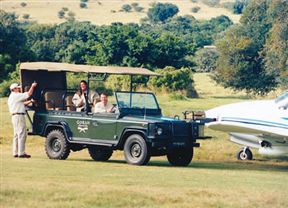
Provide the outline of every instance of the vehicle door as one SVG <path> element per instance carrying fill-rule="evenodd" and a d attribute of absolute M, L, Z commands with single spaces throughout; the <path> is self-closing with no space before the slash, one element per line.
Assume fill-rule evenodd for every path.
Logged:
<path fill-rule="evenodd" d="M 108 142 L 109 143 L 117 140 L 116 131 L 116 126 L 118 114 L 116 113 L 94 113 L 88 116 L 90 124 L 90 129 L 88 129 L 88 132 L 89 136 L 95 140 L 100 141 L 104 140 Z"/>

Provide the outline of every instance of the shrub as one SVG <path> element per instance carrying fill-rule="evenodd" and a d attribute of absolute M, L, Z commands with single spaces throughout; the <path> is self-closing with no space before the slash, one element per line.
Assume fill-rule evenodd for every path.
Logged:
<path fill-rule="evenodd" d="M 122 10 L 126 12 L 130 12 L 132 8 L 129 4 L 125 4 L 122 6 Z"/>
<path fill-rule="evenodd" d="M 69 10 L 67 7 L 63 7 L 62 9 L 65 13 L 66 12 Z"/>
<path fill-rule="evenodd" d="M 187 100 L 187 98 L 183 95 L 182 94 L 173 92 L 174 93 L 169 94 L 169 99 L 174 100 Z"/>
<path fill-rule="evenodd" d="M 134 10 L 137 12 L 141 12 L 145 9 L 143 7 L 137 6 L 139 7 L 135 7 Z"/>
<path fill-rule="evenodd" d="M 194 13 L 197 13 L 201 8 L 198 6 L 194 7 L 190 10 Z"/>
<path fill-rule="evenodd" d="M 131 6 L 134 8 L 139 6 L 139 4 L 135 2 L 130 4 L 132 5 Z"/>
<path fill-rule="evenodd" d="M 22 18 L 23 16 L 23 19 L 27 19 L 26 20 L 30 18 L 30 15 L 28 14 L 23 14 Z"/>
<path fill-rule="evenodd" d="M 65 15 L 65 12 L 62 10 L 61 9 L 58 13 L 58 17 L 61 19 L 63 19 Z"/>
<path fill-rule="evenodd" d="M 203 3 L 211 7 L 215 7 L 219 5 L 220 0 L 202 0 Z"/>
<path fill-rule="evenodd" d="M 81 2 L 86 3 L 89 1 L 87 0 L 80 0 Z"/>
<path fill-rule="evenodd" d="M 80 8 L 87 8 L 87 4 L 83 2 L 80 3 Z"/>
<path fill-rule="evenodd" d="M 162 77 L 153 77 L 148 84 L 155 88 L 162 89 L 163 89 L 168 92 L 173 92 L 177 91 L 183 94 L 184 93 L 189 97 L 193 97 L 197 96 L 197 94 L 195 90 L 193 85 L 192 74 L 191 70 L 188 68 L 175 69 L 174 67 L 166 67 L 163 69 L 159 69 L 155 71 L 163 75 Z"/>
<path fill-rule="evenodd" d="M 215 70 L 216 68 L 216 63 L 219 56 L 219 54 L 216 49 L 210 49 L 204 48 L 199 50 L 198 50 L 195 55 L 195 61 L 197 65 L 197 71 L 204 72 L 211 72 Z"/>
<path fill-rule="evenodd" d="M 22 1 L 20 5 L 23 7 L 26 7 L 27 5 L 27 3 L 23 2 Z"/>

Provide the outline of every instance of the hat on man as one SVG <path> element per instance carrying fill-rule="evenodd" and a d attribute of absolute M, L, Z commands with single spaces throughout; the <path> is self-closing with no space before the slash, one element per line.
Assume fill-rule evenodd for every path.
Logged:
<path fill-rule="evenodd" d="M 20 85 L 16 83 L 12 83 L 10 86 L 10 90 L 12 90 L 16 88 L 21 88 L 21 86 Z"/>

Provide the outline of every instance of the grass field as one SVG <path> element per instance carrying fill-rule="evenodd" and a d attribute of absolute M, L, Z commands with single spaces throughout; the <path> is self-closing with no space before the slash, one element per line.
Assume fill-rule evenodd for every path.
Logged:
<path fill-rule="evenodd" d="M 198 19 L 210 19 L 222 15 L 226 15 L 234 22 L 239 22 L 240 16 L 233 14 L 226 9 L 219 7 L 210 7 L 204 4 L 200 0 L 196 3 L 194 3 L 190 0 L 162 0 L 158 1 L 150 0 L 89 0 L 85 9 L 81 9 L 79 5 L 81 0 L 48 0 L 44 1 L 40 0 L 0 0 L 0 8 L 8 12 L 15 12 L 22 20 L 24 14 L 29 14 L 29 20 L 47 24 L 64 22 L 66 19 L 58 19 L 58 12 L 64 7 L 68 8 L 67 12 L 74 12 L 76 20 L 83 21 L 89 21 L 94 24 L 101 25 L 105 24 L 108 25 L 115 22 L 131 23 L 129 22 L 139 23 L 141 18 L 147 17 L 147 12 L 153 2 L 169 3 L 173 3 L 179 7 L 179 15 L 192 15 Z M 120 12 L 123 5 L 127 4 L 131 5 L 133 3 L 137 3 L 145 9 L 141 12 L 136 12 L 133 10 L 130 12 Z M 201 8 L 198 13 L 192 13 L 191 9 L 197 6 Z M 221 0 L 220 3 L 225 2 L 234 0 Z M 25 7 L 21 6 L 22 1 L 26 3 Z"/>
<path fill-rule="evenodd" d="M 147 166 L 135 167 L 125 163 L 123 152 L 118 151 L 114 153 L 110 161 L 105 163 L 92 161 L 85 150 L 78 152 L 72 152 L 67 160 L 63 161 L 49 160 L 45 154 L 44 147 L 44 139 L 36 136 L 29 136 L 27 142 L 27 152 L 33 155 L 31 159 L 16 159 L 11 156 L 12 129 L 9 115 L 7 109 L 7 98 L 0 98 L 0 106 L 1 178 L 0 207 L 77 207 L 234 207 L 277 207 L 281 208 L 288 207 L 287 195 L 288 191 L 288 158 L 265 158 L 254 151 L 255 159 L 249 162 L 240 162 L 235 160 L 235 154 L 239 147 L 228 141 L 228 135 L 208 130 L 206 132 L 214 137 L 206 141 L 200 141 L 201 147 L 195 150 L 195 155 L 191 164 L 185 168 L 171 167 L 165 157 L 153 157 Z M 177 101 L 169 99 L 169 96 L 159 95 L 159 101 L 166 115 L 180 114 L 185 110 L 199 109 L 203 110 L 227 103 L 242 101 L 248 99 L 243 93 L 235 93 L 214 85 L 206 74 L 195 74 L 194 78 L 200 98 Z"/>

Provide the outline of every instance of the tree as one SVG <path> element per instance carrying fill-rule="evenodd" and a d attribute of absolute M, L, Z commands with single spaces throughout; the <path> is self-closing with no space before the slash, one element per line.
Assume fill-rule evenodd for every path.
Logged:
<path fill-rule="evenodd" d="M 198 50 L 195 55 L 195 60 L 197 67 L 197 71 L 206 72 L 211 72 L 215 70 L 216 68 L 216 62 L 219 55 L 216 49 L 203 48 L 203 49 Z"/>
<path fill-rule="evenodd" d="M 176 15 L 179 11 L 178 7 L 176 5 L 169 3 L 164 3 L 166 4 L 161 3 L 157 3 L 153 5 L 152 8 L 149 9 L 147 14 L 149 19 L 151 23 L 164 22 L 168 19 Z"/>
<path fill-rule="evenodd" d="M 245 90 L 249 93 L 260 94 L 265 94 L 277 87 L 277 72 L 273 69 L 269 71 L 267 68 L 269 61 L 267 61 L 266 54 L 271 54 L 268 49 L 265 49 L 265 44 L 272 43 L 275 39 L 275 37 L 271 36 L 271 28 L 273 28 L 275 24 L 273 23 L 275 18 L 269 19 L 269 11 L 276 1 L 264 0 L 259 1 L 253 0 L 247 6 L 240 20 L 242 24 L 231 28 L 227 31 L 223 39 L 219 40 L 217 44 L 217 48 L 220 54 L 217 63 L 217 69 L 214 78 L 216 81 L 226 87 L 230 87 L 236 90 Z M 281 3 L 281 6 L 278 5 L 277 10 L 283 7 L 287 9 L 287 5 Z M 283 12 L 284 18 L 283 22 L 287 22 L 286 10 Z M 284 58 L 283 60 L 288 60 Z"/>
<path fill-rule="evenodd" d="M 16 15 L 13 13 L 7 13 L 0 9 L 0 43 L 1 47 L 0 56 L 0 82 L 4 80 L 10 72 L 14 70 L 17 62 L 24 59 L 25 54 L 29 54 L 27 47 L 25 45 L 25 36 L 23 31 L 20 27 L 19 23 L 17 21 Z"/>
<path fill-rule="evenodd" d="M 286 88 L 288 85 L 288 27 L 287 23 L 288 17 L 288 1 L 282 1 L 284 2 L 274 0 L 271 5 L 268 11 L 268 16 L 269 20 L 273 23 L 263 50 L 263 54 L 265 65 L 265 70 L 270 74 L 274 74 L 277 78 L 278 83 Z"/>
<path fill-rule="evenodd" d="M 191 96 L 190 92 L 195 91 L 193 85 L 192 73 L 190 69 L 188 68 L 175 69 L 174 67 L 168 66 L 163 69 L 160 69 L 156 70 L 156 72 L 163 75 L 162 77 L 156 77 L 158 78 L 153 77 L 149 82 L 149 84 L 156 88 L 160 88 L 164 89 L 169 92 L 181 91 L 185 91 L 186 92 L 186 96 L 191 97 Z"/>
<path fill-rule="evenodd" d="M 233 6 L 233 13 L 236 14 L 242 14 L 244 9 L 245 9 L 246 5 L 247 7 L 248 1 L 246 0 L 236 0 Z"/>

